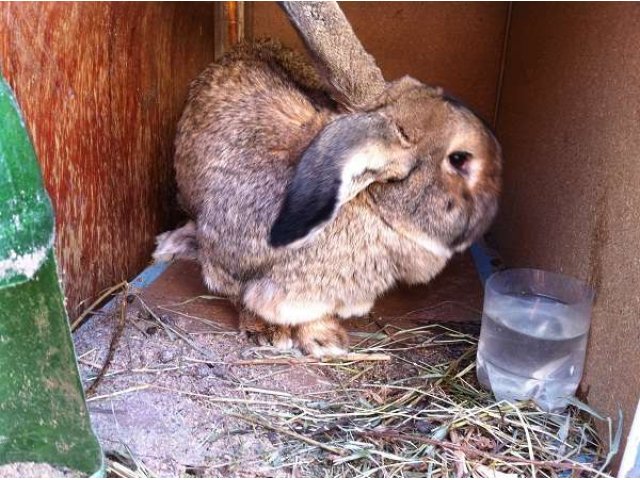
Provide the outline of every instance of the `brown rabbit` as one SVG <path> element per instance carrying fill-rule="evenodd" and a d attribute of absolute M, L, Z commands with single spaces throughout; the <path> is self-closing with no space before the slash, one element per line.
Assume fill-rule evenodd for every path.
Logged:
<path fill-rule="evenodd" d="M 193 84 L 177 130 L 175 165 L 181 202 L 195 223 L 161 236 L 156 257 L 193 255 L 193 244 L 197 244 L 197 256 L 207 288 L 239 300 L 245 315 L 256 315 L 272 327 L 264 332 L 278 348 L 295 346 L 317 357 L 342 354 L 348 345 L 347 336 L 337 319 L 368 313 L 377 297 L 400 281 L 412 284 L 428 282 L 441 270 L 454 252 L 460 252 L 485 231 L 495 215 L 500 187 L 501 149 L 491 132 L 471 111 L 434 88 L 407 77 L 390 84 L 376 100 L 352 113 L 342 113 L 322 90 L 313 69 L 292 54 L 270 42 L 241 48 L 204 71 Z"/>

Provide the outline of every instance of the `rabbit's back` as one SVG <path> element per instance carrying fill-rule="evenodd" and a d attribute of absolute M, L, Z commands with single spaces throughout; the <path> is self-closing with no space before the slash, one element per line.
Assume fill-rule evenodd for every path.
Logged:
<path fill-rule="evenodd" d="M 304 68 L 293 61 L 286 62 L 288 52 L 273 44 L 242 47 L 225 57 L 220 63 L 212 64 L 192 83 L 185 109 L 178 125 L 176 141 L 175 164 L 178 185 L 185 209 L 196 218 L 205 204 L 218 189 L 226 187 L 242 188 L 245 180 L 251 188 L 258 172 L 259 180 L 273 188 L 285 189 L 281 178 L 290 174 L 299 154 L 326 122 L 326 113 L 302 90 L 313 91 L 314 78 L 304 72 L 295 72 Z M 234 179 L 239 179 L 242 184 L 234 185 Z M 248 190 L 244 196 L 251 196 Z"/>
<path fill-rule="evenodd" d="M 272 44 L 239 48 L 220 63 L 209 66 L 192 84 L 186 106 L 177 128 L 175 164 L 180 200 L 183 207 L 196 222 L 201 256 L 215 256 L 223 268 L 237 277 L 251 277 L 281 254 L 267 245 L 268 232 L 276 217 L 287 185 L 291 178 L 300 154 L 332 115 L 328 101 L 317 88 L 316 80 L 292 54 Z"/>

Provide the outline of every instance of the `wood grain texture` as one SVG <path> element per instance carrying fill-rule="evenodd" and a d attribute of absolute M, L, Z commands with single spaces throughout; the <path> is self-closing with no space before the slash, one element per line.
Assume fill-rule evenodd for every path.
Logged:
<path fill-rule="evenodd" d="M 215 61 L 219 60 L 225 52 L 229 51 L 235 44 L 245 40 L 245 2 L 239 1 L 218 1 L 213 4 L 213 9 L 215 21 L 214 39 L 215 47 Z"/>
<path fill-rule="evenodd" d="M 46 186 L 52 198 L 57 217 L 57 251 L 68 299 L 67 307 L 72 318 L 82 310 L 82 303 L 104 288 L 138 273 L 148 262 L 156 233 L 171 226 L 174 201 L 172 146 L 175 128 L 190 80 L 213 59 L 213 6 L 208 3 L 6 3 L 0 4 L 0 65 L 22 108 L 42 167 Z"/>
<path fill-rule="evenodd" d="M 393 80 L 405 75 L 410 75 L 425 83 L 439 85 L 466 102 L 488 121 L 493 119 L 508 9 L 508 3 L 430 2 L 340 2 L 340 6 L 366 50 L 373 55 L 386 80 Z M 255 39 L 267 36 L 282 40 L 288 46 L 304 49 L 303 45 L 284 14 L 275 2 L 247 2 L 250 6 L 252 23 L 250 29 Z"/>
<path fill-rule="evenodd" d="M 536 267 L 563 272 L 589 282 L 597 289 L 583 386 L 590 404 L 615 418 L 620 405 L 625 413 L 625 440 L 640 394 L 640 200 L 640 164 L 637 153 L 640 136 L 640 5 L 636 3 L 514 3 L 498 128 L 505 154 L 504 189 L 501 211 L 495 230 L 500 250 L 511 265 Z"/>

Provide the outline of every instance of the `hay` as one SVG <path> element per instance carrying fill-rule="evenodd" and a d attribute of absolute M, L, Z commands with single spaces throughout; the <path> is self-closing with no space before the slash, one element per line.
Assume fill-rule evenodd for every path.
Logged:
<path fill-rule="evenodd" d="M 556 477 L 560 475 L 605 476 L 606 452 L 593 427 L 593 414 L 577 402 L 563 414 L 550 414 L 540 411 L 531 403 L 494 402 L 490 394 L 478 387 L 475 377 L 476 338 L 441 325 L 430 325 L 402 331 L 389 326 L 363 339 L 356 349 L 360 353 L 389 353 L 403 368 L 394 376 L 383 380 L 359 366 L 341 364 L 334 366 L 343 370 L 341 386 L 311 399 L 279 399 L 280 408 L 269 408 L 237 406 L 228 413 L 256 427 L 271 429 L 282 436 L 282 449 L 270 462 L 301 463 L 297 474 L 317 477 L 372 476 L 380 477 L 411 476 L 445 477 L 510 475 L 540 477 Z M 468 345 L 457 359 L 433 365 L 421 363 L 419 350 L 438 345 Z M 416 373 L 408 378 L 400 374 L 408 368 Z"/>
<path fill-rule="evenodd" d="M 278 472 L 285 468 L 294 476 L 325 477 L 485 477 L 508 476 L 543 477 L 573 476 L 590 477 L 608 476 L 607 465 L 619 442 L 619 433 L 609 435 L 610 453 L 595 431 L 594 421 L 602 417 L 577 400 L 563 414 L 547 414 L 529 403 L 495 402 L 490 394 L 479 387 L 475 378 L 476 335 L 459 331 L 461 326 L 431 324 L 408 329 L 387 325 L 371 333 L 351 333 L 358 340 L 352 357 L 330 361 L 304 360 L 304 368 L 328 369 L 334 381 L 330 389 L 301 396 L 245 385 L 241 380 L 237 382 L 242 398 L 229 398 L 184 391 L 171 391 L 175 394 L 196 397 L 257 432 L 276 436 L 275 449 L 261 457 L 242 461 L 245 468 L 253 464 Z M 302 363 L 294 357 L 269 357 L 270 349 L 253 349 L 253 358 L 229 364 L 250 372 L 255 364 Z M 139 461 L 124 462 L 122 458 L 110 458 L 109 475 L 123 477 L 151 476 Z M 132 388 L 163 388 L 156 385 L 140 385 Z M 234 460 L 209 467 L 228 467 Z M 443 359 L 433 363 L 434 352 Z M 390 361 L 355 361 L 370 358 Z"/>

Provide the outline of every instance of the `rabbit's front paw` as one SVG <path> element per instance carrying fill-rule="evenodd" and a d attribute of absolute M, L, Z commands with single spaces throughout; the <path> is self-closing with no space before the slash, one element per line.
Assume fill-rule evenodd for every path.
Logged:
<path fill-rule="evenodd" d="M 247 310 L 242 310 L 239 315 L 239 330 L 250 340 L 261 346 L 272 346 L 279 350 L 289 350 L 293 348 L 292 327 L 272 324 L 268 323 L 253 313 Z"/>
<path fill-rule="evenodd" d="M 334 357 L 346 354 L 348 349 L 349 343 L 348 335 L 346 331 L 335 318 L 329 318 L 321 320 L 313 321 L 299 325 L 294 328 L 294 345 L 304 352 L 317 358 Z"/>

